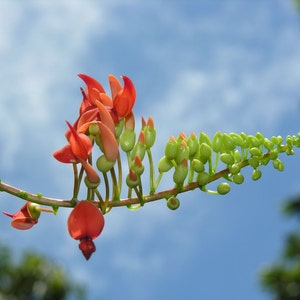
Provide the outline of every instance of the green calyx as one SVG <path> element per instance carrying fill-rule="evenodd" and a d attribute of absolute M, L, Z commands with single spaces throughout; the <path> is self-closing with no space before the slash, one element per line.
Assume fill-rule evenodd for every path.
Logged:
<path fill-rule="evenodd" d="M 174 196 L 172 196 L 168 198 L 167 201 L 167 207 L 172 210 L 175 210 L 179 208 L 180 206 L 180 202 L 178 198 Z"/>
<path fill-rule="evenodd" d="M 40 208 L 41 209 L 39 204 L 33 203 L 31 203 L 27 205 L 27 209 L 29 214 L 31 218 L 36 220 L 37 219 L 38 219 L 41 213 L 41 212 Z"/>

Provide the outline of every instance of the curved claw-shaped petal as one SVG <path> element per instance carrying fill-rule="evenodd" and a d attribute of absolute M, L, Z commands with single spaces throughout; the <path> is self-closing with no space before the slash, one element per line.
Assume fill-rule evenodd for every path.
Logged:
<path fill-rule="evenodd" d="M 75 163 L 77 162 L 77 158 L 76 157 L 73 153 L 71 149 L 71 148 L 70 144 L 67 144 L 67 145 L 60 149 L 53 152 L 53 154 L 54 158 L 63 163 Z"/>
<path fill-rule="evenodd" d="M 133 107 L 135 102 L 136 96 L 136 92 L 134 86 L 132 82 L 128 77 L 124 76 L 122 76 L 124 83 L 124 88 L 120 90 L 113 100 L 113 107 L 120 119 L 121 118 L 126 117 L 132 110 Z"/>

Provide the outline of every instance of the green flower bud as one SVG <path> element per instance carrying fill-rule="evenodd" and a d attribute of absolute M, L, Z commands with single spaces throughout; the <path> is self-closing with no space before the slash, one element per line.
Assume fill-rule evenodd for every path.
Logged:
<path fill-rule="evenodd" d="M 284 171 L 284 164 L 281 160 L 277 158 L 278 159 L 273 160 L 273 164 L 274 168 L 280 171 Z"/>
<path fill-rule="evenodd" d="M 212 147 L 213 151 L 217 153 L 218 152 L 220 152 L 223 144 L 223 136 L 221 132 L 219 131 L 217 131 L 214 136 L 212 140 Z"/>
<path fill-rule="evenodd" d="M 199 186 L 203 186 L 207 184 L 209 181 L 210 177 L 209 173 L 205 172 L 202 172 L 201 174 L 200 172 L 198 178 Z"/>
<path fill-rule="evenodd" d="M 274 148 L 274 146 L 273 142 L 272 142 L 267 138 L 264 139 L 264 144 L 263 144 L 265 148 L 269 151 Z"/>
<path fill-rule="evenodd" d="M 156 137 L 156 131 L 154 127 L 154 122 L 152 118 L 150 117 L 149 116 L 147 123 L 147 124 L 144 129 L 145 135 L 145 140 L 146 148 L 148 149 L 152 147 L 155 141 Z"/>
<path fill-rule="evenodd" d="M 240 154 L 239 150 L 235 150 L 234 154 L 234 158 L 235 162 L 238 162 L 236 163 L 241 162 L 241 152 Z"/>
<path fill-rule="evenodd" d="M 130 167 L 136 174 L 140 176 L 144 171 L 144 166 L 139 156 L 136 156 L 134 160 L 132 162 L 130 166 Z"/>
<path fill-rule="evenodd" d="M 237 184 L 242 184 L 244 181 L 244 176 L 240 173 L 238 173 L 233 176 L 233 181 Z"/>
<path fill-rule="evenodd" d="M 96 164 L 97 168 L 100 172 L 105 173 L 111 170 L 113 167 L 115 163 L 115 161 L 113 161 L 113 162 L 107 159 L 105 155 L 102 155 L 97 159 Z"/>
<path fill-rule="evenodd" d="M 222 182 L 224 183 L 220 183 L 217 187 L 217 190 L 218 194 L 223 195 L 224 195 L 230 192 L 231 187 L 230 186 L 227 182 Z"/>
<path fill-rule="evenodd" d="M 249 165 L 253 167 L 253 168 L 257 168 L 260 164 L 260 162 L 259 158 L 255 157 L 251 157 L 247 160 L 249 161 Z"/>
<path fill-rule="evenodd" d="M 118 138 L 121 134 L 124 126 L 125 120 L 125 118 L 121 119 L 119 123 L 115 124 L 116 138 Z"/>
<path fill-rule="evenodd" d="M 283 138 L 280 136 L 272 136 L 271 141 L 276 145 L 281 145 L 283 141 Z"/>
<path fill-rule="evenodd" d="M 158 165 L 158 169 L 160 173 L 163 173 L 169 171 L 173 166 L 172 161 L 165 156 L 164 156 L 159 160 Z"/>
<path fill-rule="evenodd" d="M 99 186 L 100 182 L 100 178 L 98 182 L 91 182 L 86 175 L 84 178 L 84 182 L 87 187 L 91 189 L 95 189 Z"/>
<path fill-rule="evenodd" d="M 278 158 L 278 150 L 276 149 L 274 149 L 270 151 L 269 154 L 270 159 L 273 160 Z"/>
<path fill-rule="evenodd" d="M 126 183 L 129 188 L 134 188 L 138 185 L 140 181 L 140 177 L 138 176 L 137 175 L 134 171 L 130 169 L 129 172 L 129 173 L 126 178 Z"/>
<path fill-rule="evenodd" d="M 260 170 L 258 169 L 254 169 L 252 172 L 252 179 L 256 181 L 257 180 L 261 178 L 262 174 Z"/>
<path fill-rule="evenodd" d="M 250 154 L 253 156 L 260 156 L 262 153 L 261 149 L 257 147 L 254 147 L 250 148 Z"/>
<path fill-rule="evenodd" d="M 169 159 L 174 159 L 176 157 L 178 146 L 177 142 L 174 137 L 175 136 L 171 136 L 169 140 L 166 145 L 165 150 L 165 156 Z"/>
<path fill-rule="evenodd" d="M 205 164 L 211 157 L 212 156 L 212 152 L 211 148 L 208 144 L 204 143 L 202 143 L 201 145 L 200 143 L 200 147 L 199 149 L 200 155 L 199 159 Z"/>
<path fill-rule="evenodd" d="M 264 144 L 264 139 L 265 139 L 263 134 L 259 132 L 256 133 L 256 137 L 259 141 L 261 146 L 262 145 Z"/>
<path fill-rule="evenodd" d="M 173 181 L 177 184 L 182 184 L 186 178 L 188 173 L 188 164 L 186 159 L 184 159 L 181 164 L 176 167 L 174 172 L 173 175 Z"/>
<path fill-rule="evenodd" d="M 178 198 L 174 196 L 173 196 L 167 199 L 167 207 L 172 210 L 175 210 L 179 208 L 180 204 L 180 202 Z"/>
<path fill-rule="evenodd" d="M 236 162 L 234 165 L 233 163 L 230 167 L 229 165 L 229 172 L 232 174 L 236 174 L 240 172 L 240 167 Z"/>
<path fill-rule="evenodd" d="M 249 148 L 250 144 L 250 140 L 248 139 L 248 135 L 245 133 L 243 132 L 239 135 L 242 137 L 243 141 L 243 143 L 241 147 L 245 148 Z"/>
<path fill-rule="evenodd" d="M 184 160 L 188 160 L 189 158 L 189 148 L 186 142 L 187 141 L 182 140 L 178 145 L 177 153 L 176 154 L 175 159 L 177 164 L 179 165 Z"/>
<path fill-rule="evenodd" d="M 127 153 L 128 152 L 130 152 L 133 148 L 135 144 L 135 141 L 136 137 L 135 133 L 133 129 L 128 129 L 126 127 L 120 139 L 120 145 L 122 150 Z"/>
<path fill-rule="evenodd" d="M 189 158 L 190 158 L 194 157 L 197 152 L 199 148 L 199 142 L 194 132 L 188 137 L 187 142 L 187 143 L 189 150 Z"/>
<path fill-rule="evenodd" d="M 205 143 L 209 145 L 210 146 L 211 146 L 211 142 L 209 137 L 206 133 L 202 132 L 201 131 L 199 138 L 199 142 L 200 144 Z"/>
<path fill-rule="evenodd" d="M 34 203 L 30 202 L 31 203 L 27 205 L 27 210 L 31 218 L 36 220 L 37 219 L 38 219 L 41 213 L 41 208 L 39 204 Z"/>
<path fill-rule="evenodd" d="M 233 138 L 229 135 L 227 134 L 223 134 L 223 143 L 222 147 L 223 151 L 230 151 L 234 149 L 236 145 Z"/>
<path fill-rule="evenodd" d="M 249 144 L 253 147 L 259 147 L 261 145 L 259 140 L 256 136 L 250 135 L 248 137 Z"/>
<path fill-rule="evenodd" d="M 234 158 L 231 154 L 227 153 L 222 153 L 220 156 L 220 160 L 224 163 L 228 165 L 230 165 L 234 163 Z"/>
<path fill-rule="evenodd" d="M 91 124 L 89 127 L 89 134 L 94 136 L 99 135 L 100 132 L 98 124 Z"/>
<path fill-rule="evenodd" d="M 197 159 L 193 159 L 191 163 L 193 168 L 195 172 L 199 173 L 204 171 L 204 164 L 202 163 L 203 162 Z"/>
<path fill-rule="evenodd" d="M 236 133 L 231 133 L 229 134 L 230 136 L 233 140 L 235 144 L 235 145 L 240 146 L 242 146 L 244 142 L 243 138 L 238 134 Z"/>

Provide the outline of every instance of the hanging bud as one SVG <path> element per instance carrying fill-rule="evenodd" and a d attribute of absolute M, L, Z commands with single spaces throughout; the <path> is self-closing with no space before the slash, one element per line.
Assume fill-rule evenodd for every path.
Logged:
<path fill-rule="evenodd" d="M 226 182 L 222 182 L 224 183 L 220 183 L 217 188 L 217 190 L 218 194 L 223 195 L 224 195 L 230 192 L 230 188 L 231 189 L 229 184 Z"/>
<path fill-rule="evenodd" d="M 130 168 L 129 173 L 126 178 L 126 183 L 129 188 L 135 188 L 140 182 L 140 177 L 131 169 Z"/>
<path fill-rule="evenodd" d="M 159 160 L 158 165 L 158 169 L 160 173 L 168 172 L 173 166 L 172 161 L 165 156 L 164 156 Z"/>
<path fill-rule="evenodd" d="M 180 202 L 178 198 L 174 196 L 171 196 L 171 197 L 167 199 L 167 207 L 172 210 L 175 210 L 179 208 L 180 204 Z"/>
<path fill-rule="evenodd" d="M 197 159 L 193 159 L 191 165 L 192 163 L 192 166 L 195 172 L 199 173 L 204 171 L 204 164 L 202 163 L 203 162 Z"/>
<path fill-rule="evenodd" d="M 100 172 L 105 173 L 109 171 L 114 167 L 115 161 L 111 162 L 113 161 L 108 160 L 106 156 L 104 155 L 102 155 L 97 159 L 96 164 L 97 168 Z"/>

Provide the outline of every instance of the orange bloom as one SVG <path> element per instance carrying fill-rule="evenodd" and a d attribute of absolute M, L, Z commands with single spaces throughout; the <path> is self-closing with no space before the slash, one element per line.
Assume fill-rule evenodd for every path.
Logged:
<path fill-rule="evenodd" d="M 93 253 L 97 250 L 93 242 L 93 240 L 99 236 L 103 229 L 104 225 L 104 218 L 101 212 L 94 204 L 87 200 L 81 200 L 76 206 L 71 213 L 69 217 L 67 222 L 69 234 L 76 240 L 80 240 L 79 248 L 82 252 L 87 261 Z"/>
<path fill-rule="evenodd" d="M 13 227 L 20 230 L 25 230 L 29 229 L 34 226 L 38 222 L 38 218 L 40 214 L 40 211 L 36 210 L 36 205 L 30 202 L 26 202 L 26 203 L 19 211 L 14 214 L 6 213 L 8 212 L 3 212 L 5 215 L 12 218 L 11 225 Z"/>

